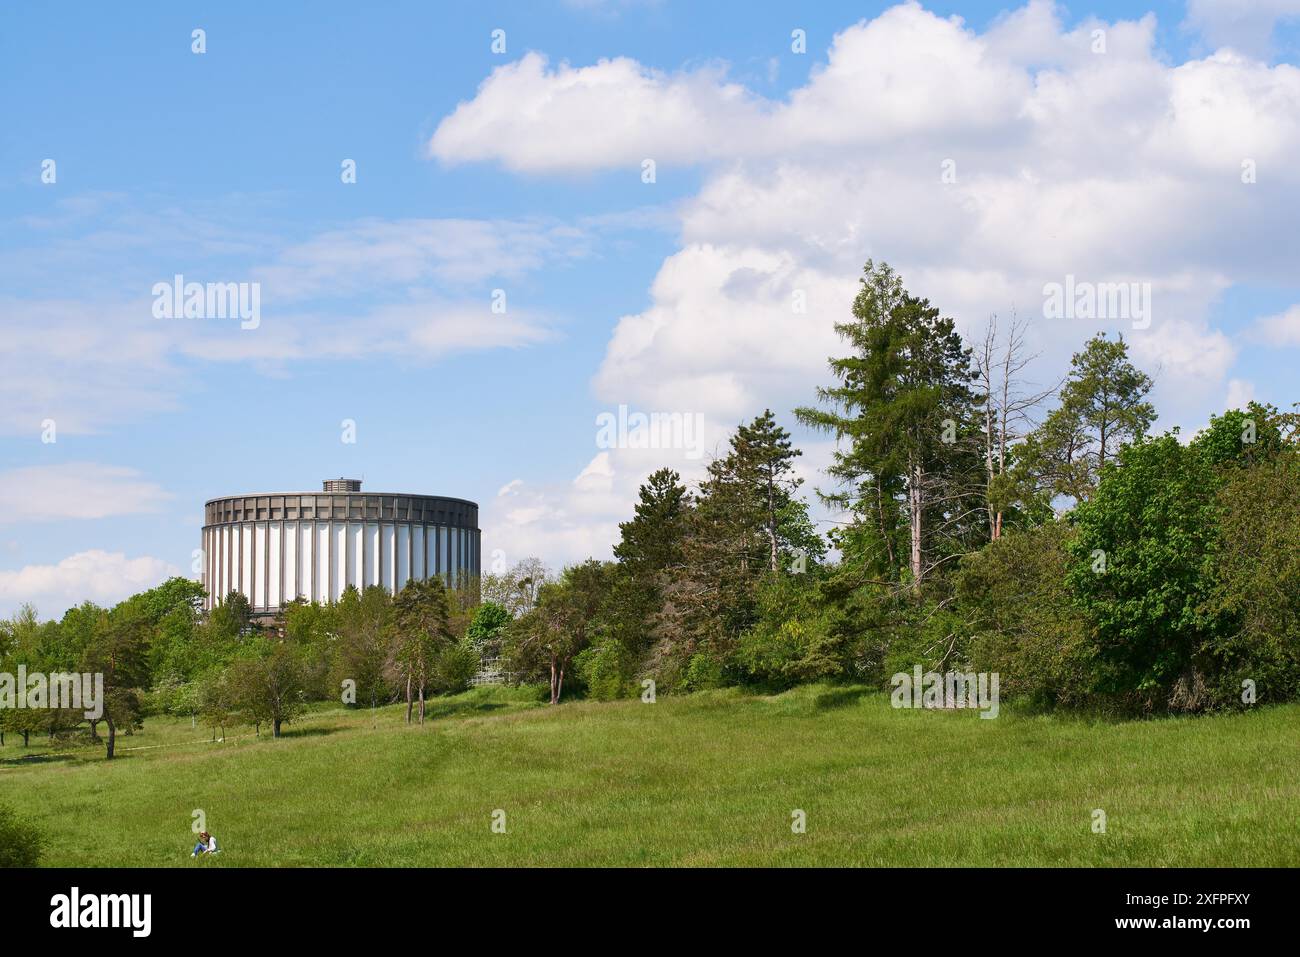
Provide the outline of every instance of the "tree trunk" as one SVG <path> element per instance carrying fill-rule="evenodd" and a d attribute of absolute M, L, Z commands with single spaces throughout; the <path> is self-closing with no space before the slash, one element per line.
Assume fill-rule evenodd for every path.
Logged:
<path fill-rule="evenodd" d="M 30 732 L 26 730 L 21 731 L 23 739 L 23 747 L 26 748 L 29 746 L 29 738 Z"/>
<path fill-rule="evenodd" d="M 422 682 L 419 689 L 419 722 L 421 725 L 424 723 L 426 706 L 425 705 L 425 691 L 423 682 Z"/>
<path fill-rule="evenodd" d="M 556 660 L 552 656 L 550 667 L 550 704 L 555 705 L 558 701 L 556 677 Z"/>
<path fill-rule="evenodd" d="M 278 718 L 273 720 L 273 737 L 278 739 L 281 735 L 281 726 L 282 720 Z"/>
<path fill-rule="evenodd" d="M 770 551 L 771 571 L 775 573 L 778 569 L 778 555 L 776 525 L 774 480 L 769 474 L 767 485 L 768 513 L 768 530 L 770 541 Z"/>
<path fill-rule="evenodd" d="M 985 426 L 986 436 L 985 443 L 987 483 L 986 488 L 986 507 L 990 523 L 991 540 L 996 541 L 998 537 L 997 522 L 991 498 L 991 493 L 995 475 L 993 447 L 994 443 L 994 415 L 993 410 L 991 365 L 988 365 L 989 371 L 985 379 L 986 391 L 985 414 Z M 986 364 L 991 363 L 990 347 L 986 344 L 985 355 Z"/>
<path fill-rule="evenodd" d="M 893 534 L 886 529 L 883 508 L 883 490 L 880 478 L 877 476 L 875 483 L 877 498 L 878 524 L 882 540 L 886 546 L 888 566 L 892 576 L 896 571 L 896 559 L 893 547 Z"/>
<path fill-rule="evenodd" d="M 106 747 L 106 759 L 111 761 L 114 757 L 115 751 L 115 743 L 116 731 L 115 724 L 111 716 L 106 709 L 104 719 L 108 729 L 108 733 Z"/>
<path fill-rule="evenodd" d="M 412 721 L 412 676 L 409 672 L 406 687 L 406 723 L 409 725 Z"/>
<path fill-rule="evenodd" d="M 911 555 L 912 587 L 914 591 L 919 590 L 923 573 L 922 566 L 922 519 L 923 497 L 921 486 L 923 475 L 922 468 L 918 465 L 913 467 L 909 493 L 911 520 Z"/>

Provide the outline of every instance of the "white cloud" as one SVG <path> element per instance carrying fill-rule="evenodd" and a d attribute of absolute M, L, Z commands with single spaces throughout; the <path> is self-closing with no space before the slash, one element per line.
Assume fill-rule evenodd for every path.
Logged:
<path fill-rule="evenodd" d="M 646 157 L 661 162 L 691 162 L 701 154 L 720 158 L 738 146 L 735 137 L 751 135 L 751 120 L 763 105 L 736 83 L 728 83 L 718 67 L 671 75 L 645 67 L 626 57 L 598 61 L 594 66 L 575 68 L 563 63 L 550 70 L 546 56 L 531 51 L 519 60 L 496 68 L 470 101 L 462 103 L 440 123 L 428 145 L 429 155 L 449 164 L 496 159 L 512 170 L 535 172 L 585 170 L 623 166 L 635 169 Z"/>
<path fill-rule="evenodd" d="M 387 287 L 389 293 L 436 283 L 444 285 L 475 285 L 491 278 L 516 278 L 548 264 L 581 258 L 589 251 L 590 237 L 578 228 L 553 222 L 449 219 L 373 220 L 358 221 L 345 229 L 331 230 L 282 251 L 273 264 L 255 269 L 252 276 L 262 282 L 270 300 L 290 301 L 381 292 Z"/>
<path fill-rule="evenodd" d="M 600 400 L 649 410 L 701 412 L 720 443 L 727 429 L 771 406 L 783 422 L 827 380 L 826 357 L 842 348 L 831 325 L 847 318 L 863 261 L 886 259 L 969 334 L 993 312 L 1030 318 L 1029 348 L 1041 356 L 1029 372 L 1043 387 L 1057 380 L 1073 352 L 1096 330 L 1125 334 L 1136 361 L 1154 375 L 1161 427 L 1201 423 L 1227 388 L 1238 350 L 1211 321 L 1211 308 L 1227 288 L 1242 282 L 1294 283 L 1294 224 L 1300 209 L 1300 70 L 1227 50 L 1176 65 L 1156 45 L 1156 18 L 1064 25 L 1062 8 L 1036 0 L 1001 17 L 982 33 L 909 2 L 840 31 L 806 83 L 778 101 L 730 80 L 724 64 L 665 73 L 624 58 L 589 65 L 551 64 L 537 53 L 492 71 L 474 96 L 442 121 L 428 144 L 430 155 L 445 163 L 491 161 L 522 172 L 560 174 L 634 168 L 644 157 L 705 168 L 700 193 L 680 204 L 681 246 L 663 262 L 643 310 L 620 317 L 592 386 Z M 575 486 L 517 491 L 530 501 L 526 534 L 535 541 L 552 527 L 559 551 L 600 539 L 629 514 L 637 483 L 657 465 L 620 448 L 590 463 Z M 1081 282 L 1147 282 L 1153 296 L 1150 328 L 1123 321 L 1051 321 L 1043 317 L 1043 285 L 1071 275 Z M 1242 182 L 1244 160 L 1255 162 L 1258 183 Z M 795 289 L 806 295 L 807 313 L 790 309 Z M 1272 334 L 1288 336 L 1291 319 L 1276 319 Z M 506 536 L 524 531 L 502 523 Z"/>
<path fill-rule="evenodd" d="M 22 467 L 0 472 L 0 523 L 92 519 L 151 512 L 169 497 L 158 484 L 145 479 L 134 469 L 89 462 L 73 462 L 55 465 Z"/>
<path fill-rule="evenodd" d="M 91 432 L 104 425 L 126 421 L 139 414 L 172 409 L 179 384 L 173 359 L 169 356 L 168 330 L 146 325 L 149 303 L 144 299 L 135 306 L 68 300 L 30 301 L 0 298 L 0 319 L 5 331 L 0 338 L 0 431 L 29 435 L 34 443 L 40 437 L 45 419 L 53 419 L 58 435 Z"/>
<path fill-rule="evenodd" d="M 1252 382 L 1236 378 L 1229 380 L 1227 392 L 1224 403 L 1224 410 L 1243 409 L 1255 398 L 1255 387 Z"/>
<path fill-rule="evenodd" d="M 0 608 L 10 611 L 27 602 L 35 606 L 44 618 L 58 618 L 68 608 L 89 600 L 107 607 L 135 593 L 153 587 L 167 578 L 181 574 L 176 567 L 160 559 L 144 556 L 129 559 L 124 553 L 93 549 L 74 554 L 54 564 L 26 566 L 16 571 L 0 571 Z"/>
<path fill-rule="evenodd" d="M 1252 328 L 1253 336 L 1269 344 L 1279 346 L 1289 346 L 1300 345 L 1300 304 L 1292 306 L 1280 313 L 1260 318 L 1254 324 Z"/>
<path fill-rule="evenodd" d="M 364 220 L 293 245 L 260 243 L 251 251 L 265 258 L 264 266 L 213 269 L 209 256 L 222 251 L 203 244 L 180 244 L 173 271 L 134 280 L 139 295 L 122 298 L 110 288 L 84 298 L 0 298 L 0 318 L 7 332 L 0 340 L 0 430 L 38 437 L 44 420 L 52 418 L 61 434 L 87 433 L 149 413 L 171 409 L 187 385 L 183 363 L 257 361 L 263 369 L 301 361 L 386 355 L 416 361 L 432 361 L 467 350 L 525 347 L 555 337 L 557 322 L 528 304 L 526 278 L 544 268 L 560 267 L 589 255 L 594 235 L 610 230 L 654 226 L 654 210 L 643 209 L 574 226 L 550 220 Z M 246 330 L 234 319 L 157 319 L 152 315 L 152 284 L 171 281 L 177 271 L 191 282 L 259 282 L 261 323 Z M 82 257 L 81 270 L 105 255 L 100 233 L 91 232 L 45 249 L 59 263 Z M 493 311 L 493 282 L 507 294 L 505 312 Z M 124 222 L 135 222 L 139 213 L 119 212 Z M 213 231 L 200 222 L 194 227 L 200 235 Z"/>

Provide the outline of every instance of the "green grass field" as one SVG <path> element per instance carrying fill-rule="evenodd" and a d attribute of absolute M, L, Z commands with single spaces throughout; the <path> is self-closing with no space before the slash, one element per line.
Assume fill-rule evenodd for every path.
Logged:
<path fill-rule="evenodd" d="M 436 702 L 424 727 L 404 725 L 402 709 L 313 711 L 277 741 L 240 727 L 220 744 L 186 721 L 152 717 L 141 732 L 119 739 L 122 759 L 105 764 L 100 750 L 49 753 L 35 744 L 25 752 L 11 736 L 0 754 L 0 798 L 39 826 L 50 840 L 43 863 L 64 866 L 651 865 L 1296 866 L 1300 858 L 1300 705 L 1280 706 L 1234 716 L 1106 724 L 1013 714 L 982 721 L 975 712 L 899 711 L 883 695 L 858 689 L 807 687 L 772 698 L 721 691 L 645 704 L 637 701 L 539 706 L 518 690 L 485 689 Z M 213 859 L 191 861 L 191 812 L 202 808 L 224 851 Z M 791 833 L 793 809 L 807 812 L 807 833 Z M 1107 833 L 1092 833 L 1092 811 L 1107 813 Z M 490 829 L 495 808 L 506 813 L 506 834 Z"/>

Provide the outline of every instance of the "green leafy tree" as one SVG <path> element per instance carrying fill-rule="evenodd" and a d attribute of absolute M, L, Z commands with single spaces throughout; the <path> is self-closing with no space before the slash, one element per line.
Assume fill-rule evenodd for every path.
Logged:
<path fill-rule="evenodd" d="M 367 702 L 372 708 L 391 699 L 392 692 L 386 672 L 392 649 L 393 625 L 392 597 L 380 586 L 371 586 L 360 593 L 353 585 L 345 589 L 337 606 L 338 638 L 335 644 L 334 687 L 340 687 L 343 681 L 354 681 L 359 702 Z"/>
<path fill-rule="evenodd" d="M 195 696 L 197 710 L 207 725 L 213 729 L 213 736 L 215 741 L 219 730 L 222 738 L 225 738 L 225 729 L 235 722 L 240 703 L 235 682 L 231 670 L 215 669 L 200 677 L 196 684 Z"/>
<path fill-rule="evenodd" d="M 1183 446 L 1175 433 L 1121 447 L 1116 460 L 1103 471 L 1100 485 L 1071 514 L 1078 533 L 1069 547 L 1073 560 L 1066 577 L 1071 590 L 1092 622 L 1101 691 L 1127 693 L 1144 710 L 1172 706 L 1193 709 L 1204 706 L 1202 687 L 1205 662 L 1198 660 L 1199 649 L 1225 625 L 1219 616 L 1205 613 L 1213 586 L 1212 561 L 1217 537 L 1219 476 L 1198 444 Z"/>
<path fill-rule="evenodd" d="M 151 633 L 148 620 L 138 609 L 127 608 L 99 618 L 89 645 L 84 650 L 79 670 L 83 673 L 103 674 L 103 719 L 107 727 L 106 758 L 111 761 L 115 754 L 116 737 L 119 729 L 130 731 L 142 724 L 142 704 L 138 690 L 148 681 L 146 655 Z"/>
<path fill-rule="evenodd" d="M 420 724 L 425 718 L 425 693 L 431 682 L 432 672 L 440 654 L 456 644 L 451 625 L 451 602 L 448 592 L 440 578 L 409 581 L 394 600 L 394 612 L 396 636 L 393 647 L 395 664 L 405 683 L 407 724 L 412 720 L 413 688 L 418 692 Z"/>
<path fill-rule="evenodd" d="M 224 600 L 210 611 L 209 619 L 221 633 L 239 637 L 249 630 L 252 620 L 252 610 L 247 598 L 242 592 L 231 590 Z"/>
<path fill-rule="evenodd" d="M 1232 706 L 1259 701 L 1294 700 L 1300 692 L 1300 456 L 1289 450 L 1243 468 L 1232 468 L 1219 495 L 1220 511 L 1213 588 L 1207 599 L 1207 615 L 1232 622 L 1232 626 L 1217 634 L 1203 650 L 1209 692 L 1217 706 Z"/>
<path fill-rule="evenodd" d="M 551 705 L 558 704 L 562 695 L 566 674 L 570 673 L 574 658 L 600 635 L 603 625 L 603 608 L 615 570 L 615 565 L 592 560 L 566 569 L 559 581 L 543 586 L 534 609 L 517 619 L 508 630 L 505 652 L 511 671 L 517 674 L 547 676 L 549 680 Z"/>
<path fill-rule="evenodd" d="M 235 704 L 254 724 L 270 723 L 274 737 L 279 738 L 282 733 L 282 724 L 291 722 L 301 715 L 305 707 L 305 683 L 302 662 L 296 650 L 286 643 L 276 642 L 266 655 L 239 659 L 231 667 L 229 675 L 230 688 Z"/>
<path fill-rule="evenodd" d="M 476 647 L 467 638 L 438 648 L 432 659 L 428 681 L 430 687 L 434 692 L 442 694 L 453 694 L 467 690 L 470 686 L 470 682 L 480 669 L 482 660 Z M 423 702 L 421 702 L 421 721 L 423 718 Z"/>
<path fill-rule="evenodd" d="M 512 620 L 511 615 L 505 607 L 494 601 L 485 601 L 476 608 L 465 635 L 483 658 L 491 658 L 499 655 L 501 639 L 506 628 Z"/>
<path fill-rule="evenodd" d="M 1098 702 L 1093 685 L 1089 620 L 1073 601 L 1065 578 L 1074 560 L 1068 548 L 1076 532 L 1066 521 L 1052 521 L 1022 529 L 1010 528 L 995 541 L 963 559 L 955 583 L 955 594 L 964 619 L 961 630 L 971 638 L 965 652 L 971 671 L 1000 674 L 1001 694 L 1036 708 L 1079 707 Z"/>

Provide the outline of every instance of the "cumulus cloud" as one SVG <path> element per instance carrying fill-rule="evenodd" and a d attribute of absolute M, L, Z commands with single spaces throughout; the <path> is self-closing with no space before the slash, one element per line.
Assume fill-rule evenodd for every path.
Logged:
<path fill-rule="evenodd" d="M 168 496 L 160 486 L 144 478 L 134 469 L 91 462 L 72 462 L 55 465 L 22 467 L 0 472 L 0 523 L 51 521 L 70 519 L 96 519 L 155 511 Z"/>
<path fill-rule="evenodd" d="M 723 63 L 666 73 L 623 58 L 576 66 L 532 54 L 496 70 L 436 128 L 428 154 L 443 163 L 494 162 L 514 171 L 552 175 L 627 168 L 647 158 L 704 169 L 700 192 L 680 204 L 681 245 L 661 266 L 644 309 L 619 318 L 592 386 L 599 399 L 660 412 L 687 409 L 703 414 L 720 433 L 771 405 L 788 424 L 792 406 L 809 403 L 838 344 L 832 323 L 846 319 L 863 261 L 886 259 L 970 335 L 994 312 L 1030 318 L 1029 347 L 1041 357 L 1029 372 L 1044 385 L 1056 380 L 1073 352 L 1097 330 L 1126 336 L 1136 360 L 1154 375 L 1162 426 L 1199 424 L 1225 394 L 1238 350 L 1210 316 L 1223 291 L 1241 282 L 1294 283 L 1295 223 L 1300 204 L 1300 69 L 1268 64 L 1238 46 L 1175 64 L 1157 46 L 1155 16 L 1110 22 L 1091 18 L 1067 26 L 1055 4 L 1034 0 L 981 31 L 908 2 L 839 31 L 806 83 L 782 99 L 767 98 L 730 78 Z M 1135 284 L 1150 291 L 1150 322 L 1130 315 L 1059 321 L 1044 314 L 1044 286 L 1066 281 Z M 646 465 L 617 448 L 583 472 L 584 498 L 623 497 L 600 521 L 626 514 Z M 550 489 L 526 513 L 529 536 L 553 520 L 562 540 L 580 540 L 574 491 Z M 1287 342 L 1291 319 L 1279 316 L 1260 327 Z"/>
<path fill-rule="evenodd" d="M 429 155 L 448 163 L 495 160 L 515 171 L 544 172 L 586 170 L 639 164 L 644 160 L 691 162 L 702 156 L 723 157 L 736 147 L 735 137 L 752 135 L 752 121 L 763 104 L 737 84 L 727 82 L 719 67 L 669 75 L 622 57 L 575 69 L 564 62 L 551 69 L 546 57 L 532 51 L 517 61 L 498 67 L 480 87 L 474 99 L 460 104 L 451 115 L 442 120 L 428 145 Z"/>
<path fill-rule="evenodd" d="M 54 564 L 28 565 L 16 571 L 0 571 L 0 608 L 10 612 L 25 603 L 30 603 L 46 618 L 58 618 L 67 609 L 88 600 L 107 607 L 135 593 L 152 587 L 181 572 L 175 566 L 156 558 L 145 556 L 129 558 L 123 553 L 92 549 L 74 554 Z"/>

